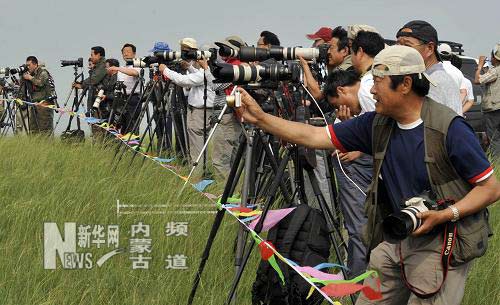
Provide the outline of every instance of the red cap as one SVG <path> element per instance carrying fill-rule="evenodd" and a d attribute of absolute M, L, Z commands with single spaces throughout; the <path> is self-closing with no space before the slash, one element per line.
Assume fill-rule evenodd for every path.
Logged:
<path fill-rule="evenodd" d="M 330 41 L 332 37 L 332 29 L 328 27 L 322 27 L 315 33 L 306 35 L 307 38 L 311 40 L 316 40 L 321 39 L 325 41 L 326 42 Z"/>

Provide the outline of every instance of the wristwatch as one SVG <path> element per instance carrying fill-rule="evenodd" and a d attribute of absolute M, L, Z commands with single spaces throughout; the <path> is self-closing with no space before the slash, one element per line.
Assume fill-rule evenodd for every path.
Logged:
<path fill-rule="evenodd" d="M 451 222 L 455 222 L 459 220 L 460 218 L 459 211 L 456 207 L 452 205 L 447 208 L 451 209 L 451 210 L 453 214 L 453 219 L 452 217 Z"/>

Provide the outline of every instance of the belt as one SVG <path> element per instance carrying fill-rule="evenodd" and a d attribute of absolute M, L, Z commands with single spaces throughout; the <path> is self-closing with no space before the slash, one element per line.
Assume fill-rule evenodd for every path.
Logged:
<path fill-rule="evenodd" d="M 203 110 L 201 109 L 206 109 L 210 110 L 215 108 L 212 107 L 205 107 L 207 108 L 201 107 L 195 107 L 191 105 L 188 104 L 188 108 L 191 110 L 198 109 Z"/>

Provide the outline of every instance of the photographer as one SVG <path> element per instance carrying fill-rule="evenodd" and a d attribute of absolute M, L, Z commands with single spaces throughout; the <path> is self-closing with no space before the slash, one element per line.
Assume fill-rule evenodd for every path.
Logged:
<path fill-rule="evenodd" d="M 79 89 L 87 89 L 87 112 L 91 111 L 97 92 L 99 86 L 106 75 L 105 58 L 105 49 L 99 46 L 96 46 L 91 48 L 90 60 L 94 66 L 89 72 L 89 77 L 85 79 L 82 83 L 74 83 L 72 87 Z"/>
<path fill-rule="evenodd" d="M 55 89 L 51 81 L 51 77 L 48 71 L 38 65 L 38 59 L 34 56 L 29 56 L 26 60 L 26 64 L 28 71 L 24 73 L 22 77 L 19 91 L 21 99 L 39 104 L 34 107 L 29 106 L 27 110 L 22 113 L 27 115 L 28 125 L 31 133 L 37 133 L 41 132 L 46 133 L 51 133 L 53 129 L 53 110 L 42 106 L 54 105 L 53 97 L 56 97 Z"/>
<path fill-rule="evenodd" d="M 336 69 L 345 70 L 352 69 L 351 55 L 349 49 L 349 42 L 347 36 L 347 32 L 340 26 L 332 30 L 332 37 L 329 43 L 330 46 L 328 52 L 328 70 L 332 71 Z M 301 59 L 301 63 L 304 73 L 304 75 L 308 89 L 314 98 L 318 101 L 322 100 L 324 97 L 320 84 L 316 80 L 313 75 L 310 68 L 305 60 Z"/>
<path fill-rule="evenodd" d="M 438 35 L 436 30 L 432 25 L 425 21 L 417 20 L 408 22 L 396 33 L 397 44 L 411 47 L 415 49 L 422 55 L 427 69 L 426 73 L 430 75 L 436 84 L 436 86 L 431 86 L 429 92 L 429 97 L 438 102 L 450 108 L 460 115 L 463 115 L 462 110 L 462 103 L 460 99 L 460 89 L 458 85 L 446 71 L 442 63 L 437 49 L 438 45 Z"/>
<path fill-rule="evenodd" d="M 122 46 L 121 52 L 123 59 L 127 64 L 123 67 L 114 66 L 107 68 L 108 73 L 117 73 L 117 81 L 121 81 L 126 87 L 126 105 L 124 113 L 122 115 L 120 124 L 121 126 L 121 133 L 124 134 L 131 132 L 135 133 L 138 130 L 133 130 L 134 125 L 139 117 L 141 110 L 141 102 L 139 90 L 139 83 L 140 68 L 134 68 L 132 63 L 130 63 L 136 56 L 136 48 L 133 44 L 127 43 Z M 120 110 L 123 105 L 117 105 Z"/>
<path fill-rule="evenodd" d="M 233 155 L 236 151 L 239 143 L 238 139 L 242 131 L 232 108 L 228 108 L 222 118 L 216 132 L 213 137 L 213 165 L 218 176 L 226 178 L 231 168 L 231 162 Z M 215 111 L 211 118 L 217 118 L 220 114 L 220 112 L 226 103 L 226 97 L 231 94 L 234 86 L 230 83 L 220 83 L 212 85 L 215 92 L 214 105 Z M 248 46 L 239 36 L 232 35 L 219 42 L 217 42 L 235 50 L 239 50 L 243 46 Z M 230 57 L 221 57 L 220 60 L 227 64 L 238 65 L 242 63 L 237 59 Z M 207 77 L 212 83 L 214 78 L 210 71 L 207 71 Z"/>
<path fill-rule="evenodd" d="M 213 104 L 215 93 L 212 88 L 212 83 L 207 80 L 205 73 L 209 70 L 206 58 L 196 62 L 201 68 L 195 68 L 191 62 L 188 68 L 188 74 L 184 75 L 169 69 L 165 64 L 161 64 L 159 69 L 165 77 L 173 82 L 177 85 L 190 90 L 188 96 L 187 129 L 188 133 L 190 156 L 193 163 L 200 153 L 204 143 L 204 126 L 208 132 L 210 128 L 208 118 L 213 112 Z M 185 38 L 180 41 L 181 51 L 198 50 L 196 41 L 192 38 Z M 204 98 L 205 82 L 206 84 L 206 110 Z M 206 111 L 207 122 L 204 121 L 204 112 Z"/>
<path fill-rule="evenodd" d="M 306 36 L 309 40 L 313 40 L 312 48 L 313 46 L 313 48 L 317 47 L 322 44 L 329 43 L 332 37 L 332 29 L 328 27 L 321 27 L 318 31 L 313 34 L 307 34 Z"/>
<path fill-rule="evenodd" d="M 111 67 L 119 67 L 119 63 L 117 59 L 111 58 L 113 59 L 106 59 L 105 63 L 107 71 L 106 75 L 99 86 L 99 91 L 103 90 L 102 91 L 102 96 L 100 96 L 101 101 L 98 108 L 99 118 L 108 119 L 110 111 L 113 106 L 114 94 L 115 87 L 117 80 L 117 71 L 110 70 Z"/>
<path fill-rule="evenodd" d="M 481 73 L 485 64 L 486 56 L 480 56 L 477 69 L 475 73 L 475 83 L 484 85 L 485 89 L 481 107 L 485 120 L 486 128 L 486 132 L 490 142 L 490 149 L 493 156 L 496 159 L 500 158 L 500 44 L 496 44 L 491 53 L 491 63 L 494 66 L 484 73 Z"/>
<path fill-rule="evenodd" d="M 273 33 L 269 31 L 262 31 L 258 40 L 257 45 L 258 48 L 264 48 L 268 49 L 272 46 L 280 46 L 280 41 L 276 34 Z"/>
<path fill-rule="evenodd" d="M 450 109 L 426 97 L 430 86 L 423 58 L 415 49 L 403 46 L 392 46 L 384 49 L 374 58 L 374 85 L 371 91 L 377 101 L 376 112 L 369 112 L 347 121 L 324 128 L 288 121 L 265 113 L 246 92 L 242 89 L 242 106 L 236 110 L 246 122 L 254 124 L 286 141 L 313 148 L 328 149 L 336 148 L 342 151 L 360 151 L 375 156 L 374 163 L 373 179 L 367 194 L 365 209 L 368 221 L 364 229 L 363 240 L 371 253 L 368 269 L 378 270 L 381 275 L 381 287 L 383 299 L 377 302 L 385 304 L 421 304 L 420 298 L 427 298 L 426 304 L 459 304 L 462 298 L 468 270 L 473 259 L 485 254 L 489 230 L 486 207 L 500 199 L 500 185 L 472 130 L 465 120 Z M 415 219 L 421 221 L 412 235 L 397 243 L 389 243 L 382 233 L 382 219 L 393 213 L 399 212 L 405 199 L 419 196 L 431 189 L 439 199 L 451 199 L 455 202 L 438 210 L 420 210 Z M 446 234 L 446 244 L 443 239 L 443 233 L 455 223 L 458 234 Z M 356 304 L 374 304 L 362 294 Z M 374 286 L 373 279 L 364 282 Z"/>

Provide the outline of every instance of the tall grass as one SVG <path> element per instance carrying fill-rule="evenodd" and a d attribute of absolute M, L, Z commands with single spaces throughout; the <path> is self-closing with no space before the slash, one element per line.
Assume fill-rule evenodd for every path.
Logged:
<path fill-rule="evenodd" d="M 157 165 L 137 157 L 130 165 L 130 153 L 126 154 L 114 172 L 112 164 L 114 148 L 91 144 L 73 145 L 62 144 L 58 140 L 18 137 L 19 138 L 0 138 L 0 304 L 108 304 L 112 305 L 147 304 L 185 304 L 190 291 L 192 281 L 213 220 L 213 214 L 178 214 L 183 211 L 216 210 L 202 206 L 210 203 L 206 198 L 188 188 L 179 196 L 183 181 Z M 78 224 L 105 225 L 118 224 L 120 228 L 120 247 L 127 247 L 130 236 L 130 226 L 141 221 L 150 225 L 153 245 L 149 270 L 132 270 L 131 253 L 118 254 L 100 267 L 95 266 L 89 270 L 65 270 L 59 265 L 57 270 L 44 270 L 43 265 L 43 222 L 56 222 L 62 232 L 64 222 L 74 222 Z M 199 288 L 195 304 L 222 304 L 227 296 L 234 272 L 233 261 L 234 238 L 237 227 L 235 220 L 226 216 L 213 247 L 212 252 Z M 500 304 L 500 286 L 497 282 L 500 277 L 500 211 L 496 205 L 491 210 L 491 221 L 495 234 L 491 240 L 487 255 L 476 261 L 469 276 L 463 304 Z M 255 252 L 239 286 L 238 304 L 251 304 L 251 288 L 259 256 Z M 166 214 L 140 214 L 116 215 L 116 200 L 124 204 L 147 205 L 168 205 L 160 211 Z M 188 237 L 167 237 L 164 232 L 166 224 L 171 221 L 188 221 Z M 187 256 L 188 270 L 165 270 L 166 255 L 183 254 Z M 98 249 L 94 247 L 90 250 L 96 259 L 112 249 Z"/>

